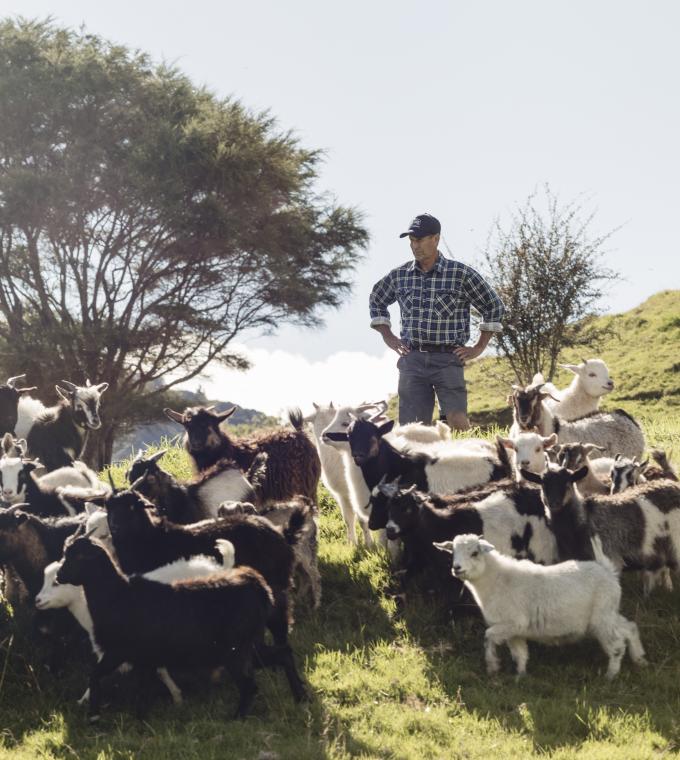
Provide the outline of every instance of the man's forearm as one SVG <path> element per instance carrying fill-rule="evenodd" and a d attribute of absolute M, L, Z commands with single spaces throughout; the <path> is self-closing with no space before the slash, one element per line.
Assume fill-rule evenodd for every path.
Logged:
<path fill-rule="evenodd" d="M 372 325 L 372 329 L 378 331 L 384 339 L 391 336 L 395 337 L 391 329 L 391 325 L 387 324 L 381 324 Z"/>

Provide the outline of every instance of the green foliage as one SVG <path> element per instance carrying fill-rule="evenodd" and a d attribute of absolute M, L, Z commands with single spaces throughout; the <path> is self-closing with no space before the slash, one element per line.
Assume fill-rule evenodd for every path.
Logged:
<path fill-rule="evenodd" d="M 500 353 L 506 357 L 515 374 L 517 382 L 528 383 L 541 367 L 547 380 L 553 380 L 559 352 L 583 346 L 596 347 L 610 334 L 606 326 L 593 320 L 603 293 L 603 284 L 617 278 L 617 274 L 602 265 L 603 246 L 611 234 L 592 235 L 593 214 L 585 215 L 582 207 L 575 202 L 562 205 L 547 185 L 541 198 L 535 193 L 516 209 L 508 229 L 503 229 L 499 222 L 484 254 L 489 279 L 505 303 L 504 331 L 495 337 Z"/>
<path fill-rule="evenodd" d="M 235 706 L 236 693 L 230 682 L 209 686 L 207 674 L 175 674 L 186 695 L 185 705 L 173 707 L 162 687 L 158 685 L 144 721 L 133 717 L 135 687 L 130 675 L 107 679 L 104 689 L 108 705 L 101 723 L 92 728 L 84 721 L 84 709 L 74 702 L 86 686 L 86 644 L 69 654 L 59 679 L 42 668 L 46 652 L 34 644 L 26 614 L 5 610 L 0 620 L 0 695 L 4 729 L 0 736 L 0 759 L 67 758 L 163 760 L 176 757 L 194 759 L 347 758 L 518 758 L 545 756 L 559 759 L 634 760 L 674 755 L 680 743 L 678 679 L 680 675 L 680 590 L 655 592 L 649 600 L 642 597 L 640 579 L 634 572 L 624 577 L 623 613 L 638 623 L 651 666 L 637 671 L 625 658 L 620 676 L 612 684 L 604 680 L 606 658 L 594 641 L 552 648 L 532 645 L 527 678 L 516 681 L 506 655 L 501 675 L 490 679 L 484 672 L 482 626 L 476 618 L 459 619 L 453 629 L 441 610 L 437 599 L 423 587 L 411 589 L 403 605 L 397 606 L 386 553 L 348 546 L 340 512 L 327 492 L 320 488 L 320 564 L 324 595 L 318 612 L 298 606 L 291 642 L 313 693 L 310 705 L 294 706 L 280 673 L 259 670 L 254 714 L 242 722 L 225 722 Z M 661 414 L 648 418 L 647 436 L 680 441 L 680 419 Z M 171 446 L 162 462 L 180 479 L 192 473 L 184 450 Z M 125 463 L 111 469 L 115 483 L 124 485 Z"/>
<path fill-rule="evenodd" d="M 352 271 L 368 238 L 359 213 L 318 192 L 316 183 L 322 155 L 303 147 L 292 133 L 281 131 L 271 113 L 253 113 L 235 99 L 219 99 L 171 67 L 157 66 L 144 54 L 115 45 L 97 36 L 56 28 L 51 22 L 8 20 L 0 22 L 0 346 L 4 374 L 26 373 L 45 398 L 59 379 L 108 381 L 112 388 L 104 398 L 106 426 L 98 435 L 105 443 L 98 459 L 108 461 L 116 422 L 142 419 L 167 389 L 198 375 L 212 360 L 243 368 L 247 363 L 229 348 L 234 338 L 244 330 L 274 331 L 281 323 L 318 324 L 319 309 L 340 305 L 349 289 Z"/>

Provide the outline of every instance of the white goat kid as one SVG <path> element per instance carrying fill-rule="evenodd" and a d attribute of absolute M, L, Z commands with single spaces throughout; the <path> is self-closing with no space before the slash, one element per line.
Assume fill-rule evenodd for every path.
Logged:
<path fill-rule="evenodd" d="M 540 474 L 546 469 L 546 451 L 554 446 L 557 442 L 557 435 L 555 434 L 545 437 L 535 433 L 523 432 L 518 434 L 513 438 L 504 438 L 498 437 L 498 442 L 506 448 L 511 450 L 511 457 L 516 479 L 518 483 L 523 481 L 520 469 Z"/>
<path fill-rule="evenodd" d="M 458 536 L 453 540 L 434 544 L 437 549 L 453 554 L 452 574 L 464 582 L 478 602 L 488 628 L 485 634 L 485 653 L 488 674 L 498 673 L 500 665 L 496 651 L 497 646 L 507 643 L 520 676 L 525 674 L 529 655 L 527 640 L 549 643 L 595 637 L 610 659 L 606 675 L 609 680 L 618 674 L 627 647 L 633 663 L 645 665 L 644 652 L 636 624 L 619 614 L 621 590 L 615 569 L 602 554 L 600 562 L 567 561 L 550 567 L 501 555 L 489 542 L 478 536 L 467 534 Z"/>

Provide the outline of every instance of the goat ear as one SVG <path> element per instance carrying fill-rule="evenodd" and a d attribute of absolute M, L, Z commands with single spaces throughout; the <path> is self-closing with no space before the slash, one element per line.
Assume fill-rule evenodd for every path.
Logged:
<path fill-rule="evenodd" d="M 234 406 L 216 415 L 218 420 L 221 422 L 227 419 L 232 416 L 235 412 L 238 407 Z"/>
<path fill-rule="evenodd" d="M 335 409 L 334 405 L 332 401 L 330 401 L 329 405 L 329 409 L 333 410 Z"/>
<path fill-rule="evenodd" d="M 479 546 L 480 550 L 484 553 L 488 553 L 494 550 L 495 548 L 493 545 L 482 537 L 480 537 L 479 542 Z"/>
<path fill-rule="evenodd" d="M 312 402 L 312 404 L 315 410 L 319 412 L 320 406 L 314 402 Z"/>
<path fill-rule="evenodd" d="M 525 480 L 538 484 L 542 484 L 542 477 L 538 474 L 522 468 L 520 469 L 520 473 Z"/>
<path fill-rule="evenodd" d="M 581 480 L 587 476 L 588 472 L 588 466 L 583 466 L 578 470 L 570 474 L 570 479 L 573 483 Z"/>
<path fill-rule="evenodd" d="M 13 437 L 11 433 L 8 432 L 4 434 L 2 439 L 1 446 L 5 453 L 8 453 L 14 446 L 14 442 Z"/>
<path fill-rule="evenodd" d="M 598 451 L 602 452 L 606 451 L 605 447 L 600 446 L 592 443 L 583 444 L 583 448 L 587 455 L 594 451 Z"/>
<path fill-rule="evenodd" d="M 543 446 L 544 450 L 551 448 L 557 444 L 558 437 L 556 433 L 552 433 L 549 437 L 543 439 Z"/>
<path fill-rule="evenodd" d="M 509 438 L 503 438 L 497 435 L 497 443 L 504 447 L 504 448 L 509 449 L 516 450 L 515 442 Z"/>
<path fill-rule="evenodd" d="M 453 541 L 445 541 L 443 542 L 433 542 L 433 546 L 437 549 L 446 553 L 453 554 Z"/>
<path fill-rule="evenodd" d="M 184 416 L 181 414 L 169 408 L 164 408 L 163 411 L 166 416 L 171 420 L 180 424 L 184 424 Z"/>
<path fill-rule="evenodd" d="M 383 436 L 390 432 L 393 429 L 395 422 L 394 420 L 389 420 L 378 427 L 378 432 L 380 436 Z"/>
<path fill-rule="evenodd" d="M 55 389 L 58 395 L 63 399 L 67 401 L 70 401 L 70 394 L 67 390 L 63 389 L 58 385 L 55 385 Z"/>
<path fill-rule="evenodd" d="M 100 394 L 104 392 L 108 389 L 109 385 L 109 383 L 108 382 L 104 382 L 94 386 L 96 389 Z"/>
<path fill-rule="evenodd" d="M 21 511 L 14 512 L 14 516 L 16 520 L 16 525 L 20 525 L 24 523 L 28 520 L 28 513 Z"/>
<path fill-rule="evenodd" d="M 506 398 L 506 403 L 511 406 L 514 404 L 514 398 L 513 394 L 508 394 Z"/>
<path fill-rule="evenodd" d="M 576 375 L 580 374 L 581 369 L 580 365 L 568 364 L 559 364 L 560 367 L 569 371 Z"/>
<path fill-rule="evenodd" d="M 617 453 L 615 456 L 615 461 L 618 461 L 622 459 L 623 457 L 621 453 Z"/>

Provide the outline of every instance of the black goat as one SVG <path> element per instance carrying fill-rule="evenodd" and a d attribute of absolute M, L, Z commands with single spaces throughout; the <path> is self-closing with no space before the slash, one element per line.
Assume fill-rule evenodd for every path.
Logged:
<path fill-rule="evenodd" d="M 204 471 L 222 459 L 232 459 L 245 473 L 250 469 L 257 455 L 261 452 L 267 453 L 266 474 L 262 484 L 262 497 L 264 501 L 281 501 L 301 495 L 316 502 L 318 484 L 321 472 L 321 464 L 316 448 L 303 429 L 303 419 L 300 411 L 289 412 L 289 418 L 294 430 L 281 429 L 265 432 L 246 438 L 232 439 L 219 425 L 235 412 L 235 407 L 221 413 L 214 412 L 212 407 L 191 407 L 182 414 L 166 408 L 164 412 L 168 418 L 184 426 L 186 431 L 185 445 L 199 472 Z"/>
<path fill-rule="evenodd" d="M 298 701 L 305 696 L 305 690 L 295 668 L 291 650 L 287 645 L 266 647 L 264 643 L 264 630 L 273 610 L 271 591 L 260 574 L 250 568 L 237 569 L 202 578 L 165 584 L 138 577 L 126 578 L 112 560 L 106 549 L 99 541 L 81 537 L 66 545 L 62 564 L 57 574 L 57 582 L 83 586 L 93 622 L 95 641 L 104 654 L 92 670 L 90 679 L 89 718 L 97 719 L 100 709 L 100 679 L 127 661 L 145 670 L 168 666 L 226 666 L 240 691 L 236 717 L 245 717 L 257 692 L 253 671 L 257 660 L 266 665 L 281 665 L 284 669 L 294 698 Z"/>
<path fill-rule="evenodd" d="M 65 540 L 84 524 L 86 515 L 53 519 L 42 519 L 14 507 L 0 511 L 0 564 L 11 566 L 24 584 L 31 598 L 35 597 L 42 587 L 44 570 L 48 564 L 61 558 Z"/>
<path fill-rule="evenodd" d="M 290 619 L 288 597 L 294 564 L 293 546 L 297 543 L 305 521 L 306 510 L 301 508 L 294 511 L 286 528 L 281 533 L 265 518 L 247 515 L 236 515 L 186 526 L 174 524 L 153 514 L 153 505 L 136 492 L 127 489 L 114 494 L 103 500 L 107 510 L 109 527 L 114 547 L 122 569 L 126 574 L 143 573 L 182 557 L 188 558 L 201 553 L 221 561 L 221 555 L 215 547 L 216 540 L 222 538 L 231 541 L 235 549 L 236 566 L 247 565 L 260 572 L 274 593 L 276 613 L 270 627 L 276 643 L 286 643 Z"/>

